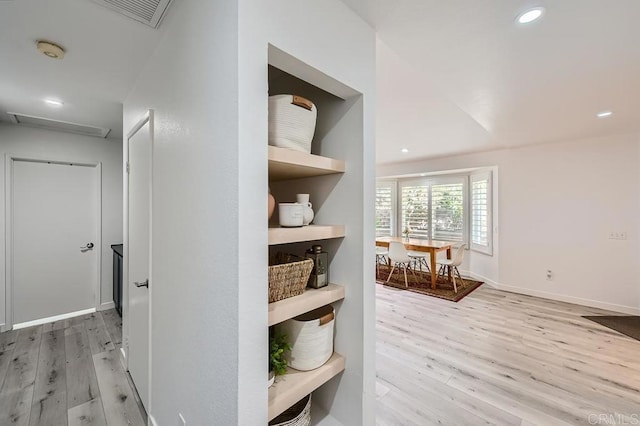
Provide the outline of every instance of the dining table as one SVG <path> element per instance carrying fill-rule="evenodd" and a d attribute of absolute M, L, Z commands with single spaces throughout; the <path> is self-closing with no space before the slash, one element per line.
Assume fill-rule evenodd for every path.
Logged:
<path fill-rule="evenodd" d="M 400 242 L 404 244 L 405 248 L 409 251 L 415 251 L 426 252 L 430 254 L 431 289 L 435 290 L 437 282 L 436 257 L 437 253 L 441 251 L 446 251 L 447 259 L 451 259 L 452 251 L 452 246 L 456 243 L 445 241 L 421 239 L 417 238 L 395 237 L 376 237 L 376 246 L 385 247 L 388 249 L 390 242 Z M 448 268 L 449 281 L 451 281 L 451 269 Z"/>

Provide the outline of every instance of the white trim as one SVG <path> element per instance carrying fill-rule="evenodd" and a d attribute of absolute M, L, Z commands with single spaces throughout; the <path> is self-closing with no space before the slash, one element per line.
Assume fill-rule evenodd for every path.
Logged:
<path fill-rule="evenodd" d="M 473 278 L 474 279 L 482 281 L 486 284 L 487 284 L 493 288 L 497 289 L 501 285 L 500 284 L 492 280 L 487 277 L 465 270 L 460 270 L 461 275 Z"/>
<path fill-rule="evenodd" d="M 97 197 L 96 204 L 96 241 L 94 245 L 96 258 L 96 267 L 97 277 L 94 295 L 95 306 L 92 308 L 94 313 L 100 305 L 101 299 L 102 278 L 101 274 L 102 270 L 102 162 L 77 161 L 67 158 L 63 159 L 32 155 L 25 156 L 15 154 L 5 153 L 5 220 L 4 224 L 5 230 L 5 324 L 0 327 L 0 331 L 6 331 L 13 328 L 13 284 L 13 219 L 12 215 L 13 203 L 13 165 L 15 161 L 19 161 L 43 163 L 72 164 L 85 167 L 94 167 L 96 174 Z"/>
<path fill-rule="evenodd" d="M 103 311 L 113 309 L 115 308 L 115 303 L 112 301 L 108 302 L 105 302 L 100 304 L 98 308 L 98 311 Z"/>
<path fill-rule="evenodd" d="M 461 271 L 462 275 L 481 280 L 493 288 L 499 290 L 546 299 L 575 304 L 587 307 L 591 307 L 610 311 L 633 315 L 640 315 L 640 309 L 636 307 L 616 304 L 594 300 L 559 294 L 503 284 L 494 281 L 486 277 L 467 271 Z"/>
<path fill-rule="evenodd" d="M 148 414 L 149 426 L 158 426 L 158 424 L 155 419 L 151 414 Z"/>
<path fill-rule="evenodd" d="M 99 162 L 94 166 L 97 174 L 96 179 L 97 190 L 96 209 L 97 207 L 96 216 L 97 226 L 96 241 L 94 245 L 96 249 L 97 263 L 96 262 L 97 281 L 98 285 L 95 294 L 95 306 L 97 311 L 101 305 L 102 279 L 102 222 L 102 162 Z"/>
<path fill-rule="evenodd" d="M 639 315 L 640 311 L 637 307 L 627 306 L 587 299 L 571 296 L 524 288 L 503 284 L 497 284 L 496 288 L 500 290 L 547 299 L 601 309 L 622 313 L 633 315 Z"/>
<path fill-rule="evenodd" d="M 94 313 L 96 312 L 96 308 L 91 308 L 87 309 L 64 314 L 39 319 L 25 322 L 13 325 L 13 330 L 16 330 L 39 325 L 50 323 L 79 316 Z"/>

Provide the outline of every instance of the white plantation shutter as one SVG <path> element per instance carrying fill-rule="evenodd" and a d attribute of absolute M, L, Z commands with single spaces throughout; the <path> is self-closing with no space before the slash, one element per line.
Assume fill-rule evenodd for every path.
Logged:
<path fill-rule="evenodd" d="M 492 255 L 492 191 L 491 172 L 473 173 L 470 177 L 471 184 L 470 186 L 471 224 L 471 249 Z"/>
<path fill-rule="evenodd" d="M 432 239 L 436 240 L 455 241 L 465 241 L 464 191 L 464 178 L 456 182 L 433 183 L 431 187 L 432 227 Z"/>
<path fill-rule="evenodd" d="M 376 237 L 387 236 L 393 236 L 394 205 L 395 203 L 395 183 L 387 182 L 382 183 L 377 183 L 376 188 L 376 192 L 375 207 Z"/>
<path fill-rule="evenodd" d="M 400 231 L 401 235 L 408 226 L 411 231 L 409 236 L 414 237 L 429 239 L 429 184 L 413 183 L 408 182 L 401 185 L 401 199 L 402 221 Z"/>

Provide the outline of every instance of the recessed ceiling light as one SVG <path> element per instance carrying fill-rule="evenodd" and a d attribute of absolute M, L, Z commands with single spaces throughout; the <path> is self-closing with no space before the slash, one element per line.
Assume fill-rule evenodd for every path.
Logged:
<path fill-rule="evenodd" d="M 611 116 L 614 113 L 611 111 L 603 111 L 598 113 L 595 115 L 599 118 L 603 118 Z"/>
<path fill-rule="evenodd" d="M 54 99 L 44 99 L 44 102 L 49 105 L 59 107 L 64 105 L 64 103 L 62 101 Z"/>
<path fill-rule="evenodd" d="M 55 43 L 43 40 L 37 40 L 37 47 L 38 51 L 51 58 L 56 59 L 63 59 L 65 52 L 64 48 Z"/>
<path fill-rule="evenodd" d="M 517 18 L 517 22 L 521 24 L 526 24 L 534 21 L 540 18 L 544 15 L 545 9 L 542 7 L 536 7 L 527 10 L 520 14 Z"/>
<path fill-rule="evenodd" d="M 406 148 L 402 148 L 401 151 L 403 153 L 407 153 L 410 151 Z"/>

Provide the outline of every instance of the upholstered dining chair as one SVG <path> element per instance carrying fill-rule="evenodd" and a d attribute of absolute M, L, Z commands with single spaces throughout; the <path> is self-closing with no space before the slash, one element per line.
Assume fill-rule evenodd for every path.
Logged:
<path fill-rule="evenodd" d="M 458 248 L 453 258 L 451 259 L 437 259 L 437 263 L 441 265 L 441 266 L 438 272 L 438 276 L 442 271 L 443 278 L 447 268 L 452 269 L 452 276 L 454 288 L 454 292 L 457 293 L 456 273 L 463 285 L 464 281 L 461 276 L 459 272 L 458 267 L 462 264 L 466 244 L 461 244 Z"/>
<path fill-rule="evenodd" d="M 388 256 L 392 264 L 392 268 L 390 272 L 386 282 L 388 283 L 391 278 L 395 269 L 398 268 L 398 269 L 402 268 L 404 273 L 405 286 L 408 288 L 407 269 L 409 269 L 415 278 L 415 274 L 413 270 L 410 266 L 412 261 L 403 243 L 395 241 L 391 241 L 389 245 L 389 252 Z"/>

